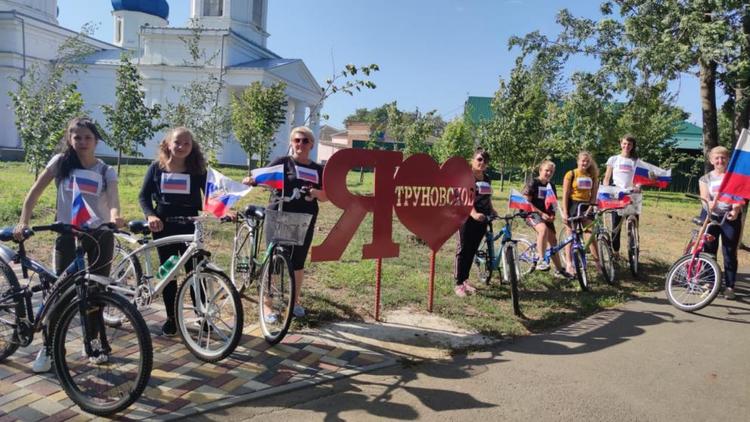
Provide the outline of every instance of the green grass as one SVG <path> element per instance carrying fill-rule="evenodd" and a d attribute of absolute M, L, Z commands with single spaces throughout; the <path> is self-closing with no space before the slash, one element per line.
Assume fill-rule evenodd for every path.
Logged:
<path fill-rule="evenodd" d="M 549 273 L 535 273 L 523 281 L 521 288 L 521 302 L 524 318 L 513 317 L 508 286 L 500 285 L 497 273 L 489 286 L 481 286 L 478 295 L 460 299 L 453 294 L 453 261 L 456 240 L 450 238 L 437 255 L 436 266 L 434 312 L 467 327 L 492 335 L 520 335 L 549 329 L 577 320 L 645 293 L 663 288 L 663 277 L 669 266 L 677 258 L 692 226 L 686 221 L 698 211 L 697 203 L 681 194 L 665 192 L 647 192 L 644 201 L 644 213 L 641 219 L 643 276 L 641 280 L 633 280 L 626 268 L 618 268 L 619 285 L 610 287 L 597 277 L 590 292 L 580 292 L 576 282 L 562 282 L 552 279 Z M 368 215 L 339 262 L 308 263 L 302 301 L 308 309 L 308 316 L 295 322 L 296 326 L 315 326 L 333 320 L 367 321 L 374 319 L 375 260 L 361 260 L 362 245 L 370 242 L 372 218 Z M 407 307 L 419 311 L 427 308 L 430 250 L 400 225 L 394 214 L 394 239 L 400 246 L 400 257 L 383 260 L 382 289 L 382 311 Z M 33 176 L 19 163 L 0 163 L 0 224 L 11 225 L 17 222 L 22 201 L 33 182 Z M 124 168 L 120 180 L 120 194 L 123 216 L 130 220 L 143 218 L 136 199 L 146 167 L 132 165 Z M 209 246 L 219 266 L 229 268 L 233 225 L 211 224 Z M 314 244 L 320 244 L 339 218 L 342 211 L 325 202 L 321 207 Z M 54 217 L 54 188 L 49 186 L 34 211 L 32 224 L 50 223 Z M 52 235 L 44 234 L 30 239 L 28 250 L 34 257 L 49 257 Z M 372 174 L 366 174 L 363 184 L 359 185 L 359 173 L 349 173 L 348 184 L 353 192 L 372 193 Z M 248 203 L 263 204 L 267 202 L 268 195 L 263 189 L 255 189 L 235 208 L 239 209 Z M 504 192 L 498 192 L 495 185 L 494 206 L 501 213 L 506 212 L 507 196 L 511 187 L 506 184 Z M 219 168 L 226 175 L 238 180 L 246 173 L 239 169 Z M 532 232 L 519 222 L 514 227 L 514 234 L 532 237 Z M 748 265 L 747 253 L 740 251 L 740 267 Z M 747 232 L 744 237 L 746 242 L 750 239 Z"/>

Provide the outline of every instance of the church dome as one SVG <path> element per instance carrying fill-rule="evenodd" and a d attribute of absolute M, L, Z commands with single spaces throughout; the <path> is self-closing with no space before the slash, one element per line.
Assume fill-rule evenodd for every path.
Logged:
<path fill-rule="evenodd" d="M 169 10 L 169 6 L 166 0 L 112 0 L 112 6 L 115 11 L 123 10 L 140 12 L 160 17 L 165 20 L 168 18 Z"/>

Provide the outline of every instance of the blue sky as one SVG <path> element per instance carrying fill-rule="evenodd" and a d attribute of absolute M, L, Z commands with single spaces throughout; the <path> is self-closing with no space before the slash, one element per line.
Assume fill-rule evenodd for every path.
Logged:
<path fill-rule="evenodd" d="M 327 0 L 270 0 L 268 15 L 268 48 L 285 58 L 302 58 L 321 85 L 331 74 L 333 67 L 340 70 L 346 63 L 361 64 L 377 63 L 381 70 L 372 77 L 378 88 L 350 96 L 343 94 L 328 98 L 323 111 L 330 115 L 329 124 L 341 128 L 343 119 L 357 108 L 371 108 L 396 100 L 400 109 L 426 111 L 435 109 L 447 120 L 461 114 L 467 95 L 492 96 L 497 89 L 499 77 L 508 78 L 516 53 L 507 49 L 507 38 L 537 30 L 551 36 L 560 29 L 555 23 L 556 11 L 567 7 L 577 16 L 597 18 L 599 0 L 413 0 L 406 1 Z M 111 2 L 107 0 L 61 0 L 59 22 L 66 27 L 78 30 L 83 23 L 91 21 L 101 23 L 95 37 L 112 42 Z M 689 121 L 700 124 L 700 104 L 696 77 L 684 76 L 674 87 L 679 93 L 678 104 L 691 114 Z M 189 0 L 170 0 L 170 26 L 184 26 L 189 18 Z M 580 66 L 591 66 L 590 62 L 582 61 Z"/>

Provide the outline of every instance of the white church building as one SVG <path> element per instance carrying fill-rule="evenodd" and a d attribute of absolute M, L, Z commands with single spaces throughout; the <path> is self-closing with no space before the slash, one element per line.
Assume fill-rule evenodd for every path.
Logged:
<path fill-rule="evenodd" d="M 267 85 L 280 81 L 285 82 L 288 99 L 286 122 L 279 128 L 272 157 L 286 155 L 289 131 L 292 127 L 307 124 L 317 136 L 319 127 L 319 110 L 313 109 L 319 104 L 321 88 L 302 60 L 282 58 L 267 48 L 267 16 L 268 0 L 189 0 L 191 21 L 169 26 L 169 6 L 166 0 L 111 0 L 114 32 L 111 44 L 92 38 L 85 39 L 96 51 L 85 59 L 86 71 L 76 76 L 76 81 L 91 117 L 104 124 L 101 105 L 115 103 L 116 73 L 122 51 L 129 50 L 142 76 L 148 105 L 178 102 L 180 94 L 174 87 L 187 86 L 191 81 L 206 77 L 207 72 L 223 73 L 225 88 L 220 94 L 219 101 L 228 106 L 231 93 L 241 91 L 253 82 L 260 81 Z M 58 0 L 0 0 L 0 156 L 23 149 L 16 130 L 13 104 L 7 92 L 18 89 L 13 79 L 23 78 L 32 64 L 43 64 L 55 58 L 60 44 L 77 33 L 57 25 Z M 200 48 L 215 58 L 208 68 L 196 68 L 184 64 L 191 58 L 182 39 L 192 37 L 191 22 L 196 22 L 203 29 L 200 35 Z M 248 157 L 231 135 L 217 155 L 222 164 L 246 165 Z M 145 158 L 155 158 L 157 146 L 163 135 L 158 133 L 141 151 Z M 117 156 L 114 150 L 101 141 L 96 152 L 103 156 Z"/>

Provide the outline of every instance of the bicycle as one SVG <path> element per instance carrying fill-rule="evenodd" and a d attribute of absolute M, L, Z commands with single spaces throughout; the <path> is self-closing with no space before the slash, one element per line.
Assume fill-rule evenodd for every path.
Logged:
<path fill-rule="evenodd" d="M 242 212 L 236 215 L 231 268 L 232 279 L 239 291 L 245 292 L 258 278 L 259 324 L 265 339 L 269 344 L 275 344 L 281 341 L 287 333 L 291 323 L 296 287 L 296 283 L 291 261 L 291 253 L 294 246 L 302 245 L 312 218 L 311 214 L 285 212 L 267 209 L 261 206 L 250 205 Z M 308 194 L 306 189 L 295 189 L 289 198 L 279 196 L 271 201 L 272 205 L 297 199 Z M 261 259 L 257 258 L 260 252 L 260 241 L 264 231 L 266 235 L 267 247 Z"/>
<path fill-rule="evenodd" d="M 665 285 L 665 291 L 668 299 L 671 304 L 682 311 L 693 312 L 701 309 L 710 304 L 720 292 L 722 276 L 721 270 L 714 256 L 703 252 L 704 247 L 707 242 L 718 241 L 715 237 L 708 233 L 708 228 L 715 225 L 720 225 L 725 222 L 728 214 L 725 214 L 720 222 L 713 221 L 706 201 L 698 196 L 702 203 L 706 216 L 701 223 L 701 227 L 691 245 L 691 250 L 676 261 L 671 267 L 667 274 Z"/>
<path fill-rule="evenodd" d="M 514 314 L 518 316 L 522 315 L 520 309 L 518 285 L 520 277 L 524 276 L 519 266 L 517 243 L 521 242 L 525 254 L 532 245 L 527 239 L 512 239 L 512 220 L 517 217 L 526 218 L 529 214 L 525 212 L 519 212 L 514 214 L 501 217 L 496 215 L 486 215 L 488 224 L 485 236 L 474 258 L 474 262 L 477 267 L 480 281 L 487 284 L 491 281 L 493 271 L 497 269 L 502 265 L 503 280 L 511 285 L 511 297 Z M 505 224 L 496 235 L 493 230 L 492 222 L 496 220 L 504 220 Z M 500 246 L 495 254 L 495 243 L 500 239 Z"/>
<path fill-rule="evenodd" d="M 231 280 L 223 271 L 211 262 L 211 253 L 205 247 L 203 222 L 211 217 L 166 217 L 167 222 L 195 225 L 195 234 L 175 235 L 153 240 L 150 236 L 150 231 L 145 221 L 131 221 L 128 226 L 132 233 L 141 235 L 140 239 L 124 235 L 117 237 L 140 246 L 131 251 L 125 251 L 120 244 L 116 250 L 119 259 L 113 267 L 111 274 L 115 282 L 110 289 L 126 296 L 140 309 L 147 308 L 177 276 L 178 271 L 191 259 L 194 266 L 178 289 L 175 307 L 175 320 L 178 332 L 183 342 L 193 355 L 206 362 L 216 362 L 225 358 L 233 352 L 241 339 L 244 322 L 244 316 L 240 297 Z M 173 267 L 159 280 L 154 274 L 151 259 L 154 248 L 176 243 L 187 243 L 188 247 Z M 107 323 L 117 325 L 117 315 L 108 315 Z M 145 264 L 145 273 L 140 259 L 141 255 Z"/>
<path fill-rule="evenodd" d="M 575 253 L 577 243 L 582 247 L 577 251 L 581 256 L 575 264 L 578 281 L 583 291 L 588 290 L 589 281 L 587 272 L 579 273 L 577 265 L 581 265 L 585 271 L 586 265 L 585 253 L 595 238 L 597 242 L 597 250 L 599 257 L 599 271 L 607 284 L 614 284 L 616 280 L 616 266 L 613 258 L 614 252 L 612 247 L 611 234 L 604 222 L 604 216 L 609 213 L 616 212 L 617 208 L 600 210 L 592 205 L 585 216 L 578 213 L 579 217 L 568 218 L 569 222 L 575 221 L 574 234 L 569 236 L 562 229 L 558 237 L 558 246 L 564 246 L 573 241 L 572 236 L 576 237 L 573 247 Z M 567 262 L 569 257 L 563 248 L 555 248 L 555 252 L 560 251 L 561 257 Z M 590 236 L 584 241 L 584 232 L 591 232 Z M 585 219 L 593 220 L 584 226 Z M 545 262 L 549 258 L 545 252 Z M 581 207 L 586 204 L 579 204 L 579 213 Z"/>
<path fill-rule="evenodd" d="M 633 277 L 638 277 L 639 273 L 640 241 L 639 243 L 639 224 L 638 215 L 640 215 L 642 207 L 642 194 L 639 192 L 634 192 L 627 190 L 624 192 L 630 195 L 631 203 L 622 209 L 617 211 L 621 218 L 618 225 L 611 228 L 610 233 L 619 233 L 624 221 L 628 238 L 628 264 Z"/>
<path fill-rule="evenodd" d="M 61 234 L 87 235 L 89 230 L 62 223 L 33 227 L 24 232 L 17 251 L 0 244 L 0 274 L 5 279 L 0 281 L 0 334 L 0 358 L 0 362 L 9 357 L 20 347 L 30 346 L 37 332 L 43 333 L 45 347 L 52 352 L 55 372 L 67 396 L 84 411 L 101 416 L 111 415 L 126 408 L 141 396 L 149 380 L 153 363 L 153 349 L 147 326 L 142 316 L 132 304 L 119 295 L 106 291 L 113 281 L 109 278 L 89 273 L 84 260 L 84 251 L 76 235 L 75 259 L 59 277 L 40 263 L 27 256 L 24 242 L 36 232 L 51 231 Z M 28 279 L 29 271 L 38 274 L 39 284 L 21 286 L 10 262 L 20 265 L 23 277 Z M 103 324 L 103 308 L 115 309 L 121 316 L 122 322 L 117 328 Z M 0 233 L 0 241 L 15 241 L 12 228 L 5 228 Z M 32 303 L 33 294 L 42 292 L 43 298 L 35 315 Z"/>

